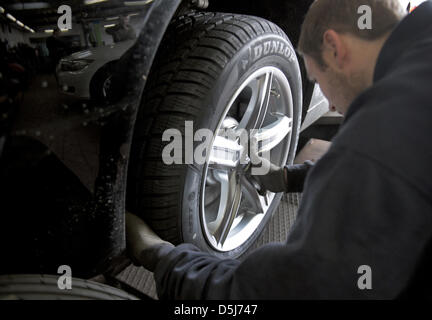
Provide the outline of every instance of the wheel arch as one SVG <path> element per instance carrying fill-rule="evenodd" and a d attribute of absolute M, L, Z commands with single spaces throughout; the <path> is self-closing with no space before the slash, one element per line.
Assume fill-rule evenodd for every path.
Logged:
<path fill-rule="evenodd" d="M 111 202 L 103 206 L 97 206 L 95 216 L 97 220 L 92 231 L 98 242 L 87 250 L 96 251 L 92 261 L 85 262 L 86 273 L 82 275 L 86 278 L 109 271 L 114 261 L 123 254 L 126 248 L 126 234 L 124 222 L 128 162 L 128 158 L 139 103 L 146 83 L 146 79 L 154 60 L 158 48 L 170 21 L 175 15 L 181 3 L 181 0 L 166 1 L 162 0 L 155 0 L 145 15 L 143 26 L 134 45 L 125 52 L 116 64 L 116 71 L 115 76 L 123 79 L 124 86 L 123 90 L 124 94 L 119 101 L 108 107 L 111 113 L 107 113 L 107 124 L 102 127 L 100 135 L 99 169 L 94 188 L 97 192 L 96 197 L 100 199 L 111 199 Z M 115 112 L 122 110 L 120 114 Z"/>
<path fill-rule="evenodd" d="M 90 80 L 89 88 L 90 92 L 90 96 L 93 100 L 95 98 L 94 96 L 98 79 L 98 77 L 102 74 L 107 70 L 112 69 L 119 60 L 119 59 L 115 60 L 112 60 L 99 67 L 93 75 Z"/>

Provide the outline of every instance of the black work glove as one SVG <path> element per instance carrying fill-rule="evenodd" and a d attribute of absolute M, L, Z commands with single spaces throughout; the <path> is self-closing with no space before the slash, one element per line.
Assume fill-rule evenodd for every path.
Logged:
<path fill-rule="evenodd" d="M 148 270 L 153 272 L 159 260 L 171 251 L 174 247 L 174 245 L 161 239 L 142 219 L 128 212 L 126 214 L 126 228 L 127 248 L 132 262 L 136 265 L 141 265 Z"/>
<path fill-rule="evenodd" d="M 277 166 L 273 164 L 268 160 L 264 158 L 260 158 L 260 163 L 251 167 L 249 174 L 256 180 L 260 187 L 260 193 L 263 194 L 268 191 L 276 193 L 283 192 L 290 193 L 303 192 L 304 182 L 308 171 L 313 166 L 313 162 L 307 161 L 303 164 L 289 165 L 282 167 Z M 264 175 L 260 174 L 254 174 L 253 168 L 262 167 L 269 168 L 268 173 Z"/>

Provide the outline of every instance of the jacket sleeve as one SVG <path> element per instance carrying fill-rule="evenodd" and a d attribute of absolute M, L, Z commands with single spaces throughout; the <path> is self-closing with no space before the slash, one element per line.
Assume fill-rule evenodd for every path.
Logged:
<path fill-rule="evenodd" d="M 299 193 L 303 192 L 305 180 L 309 171 L 313 168 L 314 164 L 312 161 L 307 161 L 303 164 L 287 165 L 285 166 L 286 182 L 286 193 Z"/>
<path fill-rule="evenodd" d="M 364 298 L 384 299 L 397 297 L 409 282 L 431 235 L 432 226 L 431 205 L 427 198 L 385 166 L 367 157 L 344 148 L 333 148 L 317 163 L 308 176 L 298 217 L 286 243 L 274 243 L 266 245 L 253 252 L 241 262 L 236 260 L 222 260 L 200 251 L 190 244 L 183 244 L 174 249 L 159 262 L 155 272 L 158 294 L 161 299 L 352 299 Z M 370 266 L 371 289 L 359 289 L 358 282 L 362 283 L 365 275 L 360 266 Z"/>

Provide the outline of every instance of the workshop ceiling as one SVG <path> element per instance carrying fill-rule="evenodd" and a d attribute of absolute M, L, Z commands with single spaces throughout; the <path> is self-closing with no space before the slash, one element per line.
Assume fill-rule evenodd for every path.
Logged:
<path fill-rule="evenodd" d="M 0 1 L 0 5 L 5 11 L 1 16 L 0 21 L 11 23 L 6 17 L 7 12 L 8 13 L 29 27 L 37 31 L 47 26 L 55 26 L 60 15 L 57 11 L 59 6 L 66 4 L 70 6 L 72 10 L 72 18 L 75 23 L 83 21 L 102 20 L 111 17 L 122 15 L 136 14 L 144 6 L 153 0 L 141 1 L 99 0 L 56 0 L 52 1 L 36 0 L 25 0 L 23 1 L 14 0 L 10 1 Z"/>

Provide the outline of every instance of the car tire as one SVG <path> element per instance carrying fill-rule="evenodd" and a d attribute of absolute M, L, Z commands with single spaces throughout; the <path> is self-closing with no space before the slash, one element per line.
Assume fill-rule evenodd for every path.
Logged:
<path fill-rule="evenodd" d="M 20 275 L 4 275 L 0 276 L 0 300 L 138 300 L 138 298 L 127 293 L 119 289 L 96 282 L 74 278 L 71 279 L 71 289 L 59 289 L 58 283 L 60 275 L 56 276 L 50 275 Z"/>
<path fill-rule="evenodd" d="M 166 143 L 162 143 L 162 135 L 166 129 L 178 129 L 185 138 L 185 121 L 193 121 L 194 130 L 205 128 L 215 131 L 227 104 L 235 89 L 253 73 L 267 67 L 276 68 L 282 72 L 289 84 L 292 103 L 292 130 L 286 156 L 283 164 L 293 162 L 296 152 L 301 120 L 302 84 L 301 74 L 295 51 L 288 38 L 282 30 L 274 24 L 261 18 L 242 15 L 215 13 L 191 13 L 172 22 L 158 52 L 157 59 L 148 78 L 141 107 L 136 121 L 128 175 L 127 204 L 128 210 L 140 216 L 163 238 L 175 244 L 186 242 L 194 244 L 205 251 L 224 258 L 236 258 L 243 254 L 255 242 L 278 205 L 282 195 L 275 195 L 272 202 L 260 224 L 246 240 L 236 247 L 229 250 L 220 250 L 210 243 L 205 233 L 201 202 L 205 167 L 196 163 L 185 165 L 180 164 L 166 165 L 161 156 Z"/>
<path fill-rule="evenodd" d="M 112 81 L 116 62 L 110 62 L 98 70 L 94 75 L 90 83 L 90 96 L 91 100 L 100 105 L 107 105 L 114 102 L 118 93 L 114 88 Z"/>

